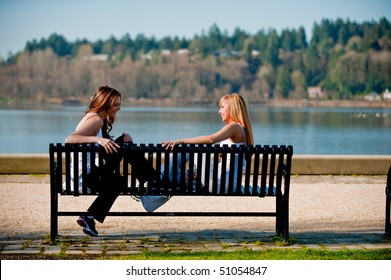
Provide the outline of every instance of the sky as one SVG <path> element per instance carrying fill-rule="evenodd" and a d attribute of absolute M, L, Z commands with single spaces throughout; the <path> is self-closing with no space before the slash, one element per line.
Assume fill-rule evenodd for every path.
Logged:
<path fill-rule="evenodd" d="M 134 38 L 139 34 L 160 39 L 166 36 L 191 39 L 196 35 L 207 33 L 212 24 L 216 24 L 222 32 L 227 32 L 230 36 L 237 27 L 251 34 L 255 34 L 259 30 L 272 28 L 280 32 L 284 29 L 297 29 L 304 26 L 309 42 L 313 25 L 324 19 L 335 20 L 339 18 L 359 22 L 377 20 L 384 17 L 391 21 L 391 0 L 237 0 L 88 0 L 0 0 L 0 57 L 4 58 L 23 50 L 28 41 L 46 39 L 53 33 L 64 36 L 67 41 L 72 42 L 78 39 L 86 39 L 92 42 L 100 39 L 105 40 L 113 36 L 118 39 L 127 34 Z"/>

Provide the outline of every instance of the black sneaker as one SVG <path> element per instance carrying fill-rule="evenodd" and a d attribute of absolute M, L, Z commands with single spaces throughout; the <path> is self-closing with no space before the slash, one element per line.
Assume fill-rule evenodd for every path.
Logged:
<path fill-rule="evenodd" d="M 91 219 L 85 216 L 80 216 L 77 221 L 78 224 L 82 227 L 83 227 L 83 232 L 88 235 L 96 237 L 98 234 L 97 230 L 95 228 L 95 223 L 94 219 Z"/>

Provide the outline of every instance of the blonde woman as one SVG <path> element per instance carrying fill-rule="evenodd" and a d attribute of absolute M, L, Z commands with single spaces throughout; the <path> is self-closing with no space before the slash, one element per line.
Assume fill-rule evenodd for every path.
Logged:
<path fill-rule="evenodd" d="M 185 144 L 213 144 L 218 143 L 221 145 L 227 144 L 228 146 L 237 145 L 253 145 L 254 143 L 251 120 L 246 103 L 242 96 L 234 93 L 222 97 L 219 102 L 220 109 L 218 113 L 225 124 L 220 130 L 210 135 L 206 135 L 189 138 L 185 138 L 176 140 L 171 140 L 162 142 L 163 147 L 167 149 L 173 149 L 176 145 Z M 227 163 L 226 167 L 221 166 L 221 162 L 219 165 L 218 177 L 221 177 L 222 172 L 226 172 L 226 176 L 229 176 L 230 169 L 226 168 L 230 166 L 230 158 L 227 158 Z M 227 193 L 228 186 L 221 188 L 219 179 L 218 184 L 218 192 L 222 192 Z M 235 161 L 235 170 L 233 171 L 236 177 L 238 165 L 238 159 L 236 156 Z M 178 175 L 177 182 L 180 177 L 180 157 L 178 163 Z M 239 186 L 234 186 L 234 192 L 239 191 Z M 169 179 L 173 180 L 171 170 Z M 173 168 L 171 161 L 170 170 Z M 244 169 L 245 160 L 242 167 Z M 211 173 L 213 172 L 211 163 Z"/>

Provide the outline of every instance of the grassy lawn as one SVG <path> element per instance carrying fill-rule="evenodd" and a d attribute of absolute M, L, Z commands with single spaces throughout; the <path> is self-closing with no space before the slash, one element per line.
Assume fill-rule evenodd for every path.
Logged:
<path fill-rule="evenodd" d="M 314 249 L 268 249 L 260 251 L 244 250 L 226 252 L 215 252 L 217 251 L 186 253 L 154 252 L 148 252 L 132 255 L 116 257 L 112 256 L 103 257 L 103 259 L 117 260 L 391 260 L 391 250 L 387 249 L 359 250 L 350 250 L 346 249 L 338 250 Z"/>
<path fill-rule="evenodd" d="M 285 248 L 281 249 L 275 248 L 258 251 L 246 250 L 239 250 L 227 252 L 219 251 L 189 252 L 142 252 L 138 254 L 120 255 L 93 255 L 79 254 L 75 255 L 63 254 L 52 255 L 36 254 L 12 255 L 1 255 L 1 259 L 16 259 L 59 260 L 81 260 L 85 259 L 96 260 L 391 260 L 391 249 L 372 249 L 368 250 L 362 249 L 357 249 L 353 250 L 347 249 L 332 250 L 322 249 L 293 249 Z"/>

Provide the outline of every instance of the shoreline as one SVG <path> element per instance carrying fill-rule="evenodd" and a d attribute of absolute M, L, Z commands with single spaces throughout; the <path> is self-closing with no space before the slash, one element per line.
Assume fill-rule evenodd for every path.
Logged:
<path fill-rule="evenodd" d="M 248 102 L 249 106 L 260 106 L 280 108 L 282 107 L 291 108 L 391 108 L 391 101 L 387 101 L 383 100 L 379 101 L 355 100 L 331 100 L 309 99 L 265 99 L 261 100 L 253 100 Z M 123 102 L 123 106 L 136 107 L 181 107 L 215 107 L 217 103 L 215 101 L 205 100 L 189 100 L 167 99 L 125 99 Z M 84 99 L 70 100 L 50 99 L 42 102 L 28 100 L 18 101 L 19 100 L 1 101 L 0 104 L 0 109 L 8 108 L 40 108 L 62 106 L 76 107 L 79 106 L 88 106 L 89 100 Z"/>
<path fill-rule="evenodd" d="M 263 100 L 253 100 L 248 102 L 249 106 L 261 106 L 272 107 L 305 108 L 391 108 L 391 101 L 378 101 L 356 100 L 329 100 L 295 99 L 265 99 Z M 154 106 L 158 107 L 173 106 L 181 106 L 204 107 L 213 107 L 218 103 L 211 101 L 200 101 L 202 100 L 189 101 L 165 99 L 143 99 L 141 100 L 125 100 L 123 103 L 128 106 Z"/>
<path fill-rule="evenodd" d="M 258 103 L 263 104 L 272 107 L 298 107 L 331 108 L 391 108 L 391 101 L 377 101 L 355 100 L 313 100 L 309 99 L 295 100 L 276 99 L 272 100 L 267 100 Z"/>

